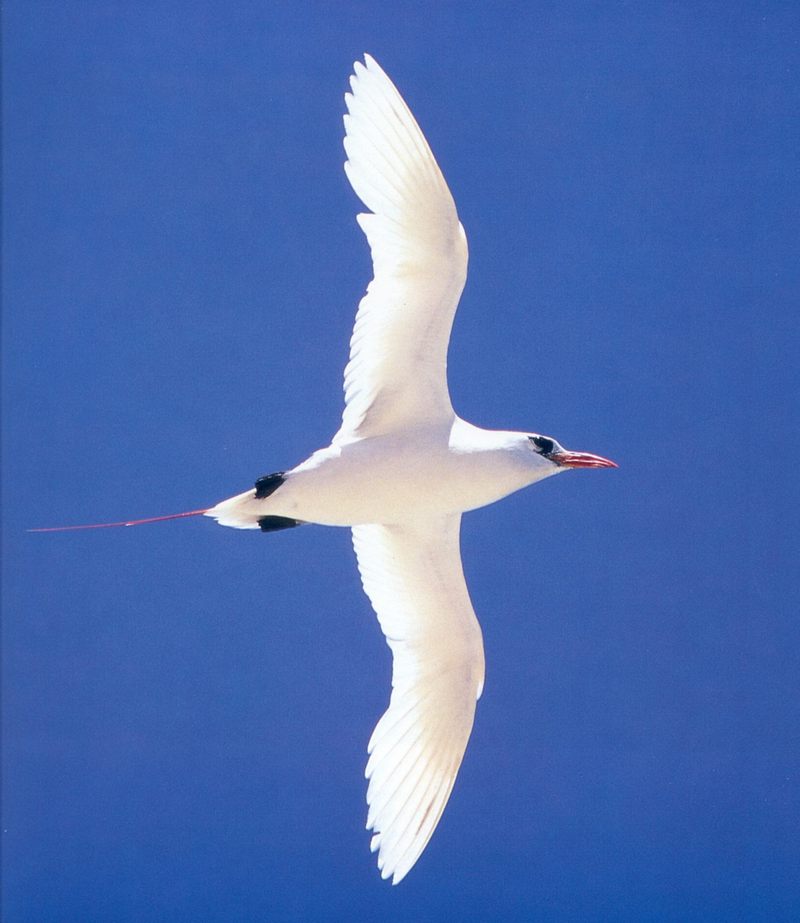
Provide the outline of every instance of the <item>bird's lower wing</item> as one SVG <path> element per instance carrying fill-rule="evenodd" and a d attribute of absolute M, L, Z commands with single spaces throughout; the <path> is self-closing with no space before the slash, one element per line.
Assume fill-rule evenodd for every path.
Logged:
<path fill-rule="evenodd" d="M 357 216 L 372 253 L 374 276 L 358 309 L 344 383 L 346 404 L 341 428 L 333 442 L 383 434 L 410 425 L 451 421 L 453 413 L 446 381 L 447 350 L 454 314 L 466 279 L 467 244 L 450 191 L 417 122 L 391 81 L 373 59 L 366 55 L 366 66 L 357 61 L 346 101 L 349 112 L 345 119 L 346 174 L 358 196 L 372 213 Z"/>
<path fill-rule="evenodd" d="M 373 829 L 372 850 L 377 851 L 382 876 L 398 884 L 418 859 L 438 823 L 453 786 L 472 728 L 476 702 L 483 687 L 484 661 L 481 631 L 468 595 L 461 564 L 459 545 L 460 515 L 405 525 L 361 525 L 353 528 L 353 541 L 365 592 L 370 599 L 393 654 L 393 673 L 390 705 L 375 728 L 368 747 L 368 829 Z"/>

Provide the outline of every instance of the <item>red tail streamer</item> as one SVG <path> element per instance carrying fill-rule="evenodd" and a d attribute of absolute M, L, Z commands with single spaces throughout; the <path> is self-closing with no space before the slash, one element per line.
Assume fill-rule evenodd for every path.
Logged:
<path fill-rule="evenodd" d="M 53 527 L 33 528 L 25 531 L 38 533 L 49 532 L 56 532 L 132 526 L 202 515 L 209 511 L 206 509 L 198 510 L 160 516 L 127 521 L 81 525 L 76 525 Z"/>

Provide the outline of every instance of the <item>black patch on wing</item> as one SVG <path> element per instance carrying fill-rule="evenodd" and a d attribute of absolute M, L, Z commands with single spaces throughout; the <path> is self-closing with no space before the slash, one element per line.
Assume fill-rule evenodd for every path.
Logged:
<path fill-rule="evenodd" d="M 286 480 L 283 472 L 276 472 L 259 477 L 255 483 L 255 499 L 264 499 L 268 497 Z"/>
<path fill-rule="evenodd" d="M 271 516 L 267 515 L 258 519 L 258 525 L 262 532 L 272 532 L 295 527 L 304 524 L 300 521 L 292 518 L 277 516 Z"/>

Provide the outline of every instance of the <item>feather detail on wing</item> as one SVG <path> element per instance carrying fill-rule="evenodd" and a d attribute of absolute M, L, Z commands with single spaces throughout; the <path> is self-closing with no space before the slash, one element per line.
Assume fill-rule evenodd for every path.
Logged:
<path fill-rule="evenodd" d="M 455 310 L 466 279 L 468 245 L 449 190 L 424 136 L 407 106 L 379 65 L 367 54 L 366 65 L 356 62 L 351 82 L 352 92 L 345 95 L 348 114 L 344 116 L 346 161 L 345 170 L 354 191 L 373 214 L 360 214 L 357 219 L 367 238 L 372 254 L 374 276 L 358 309 L 344 381 L 346 408 L 336 442 L 382 434 L 404 426 L 448 422 L 453 416 L 446 380 L 447 349 Z"/>
<path fill-rule="evenodd" d="M 472 728 L 476 702 L 483 688 L 484 660 L 481 631 L 469 599 L 461 565 L 459 546 L 460 516 L 451 516 L 434 522 L 392 526 L 364 525 L 353 527 L 353 541 L 364 586 L 393 654 L 392 690 L 389 708 L 378 722 L 368 746 L 368 828 L 374 831 L 370 848 L 377 853 L 381 875 L 397 884 L 417 861 L 437 825 L 453 787 Z"/>

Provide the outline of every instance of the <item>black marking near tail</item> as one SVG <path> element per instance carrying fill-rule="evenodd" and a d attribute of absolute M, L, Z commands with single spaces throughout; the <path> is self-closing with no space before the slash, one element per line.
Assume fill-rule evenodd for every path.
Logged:
<path fill-rule="evenodd" d="M 258 519 L 258 525 L 262 532 L 271 532 L 291 528 L 302 525 L 304 522 L 291 518 L 276 516 L 271 516 L 267 515 Z"/>
<path fill-rule="evenodd" d="M 255 499 L 264 499 L 270 496 L 286 479 L 283 472 L 276 472 L 259 477 L 255 483 Z"/>

